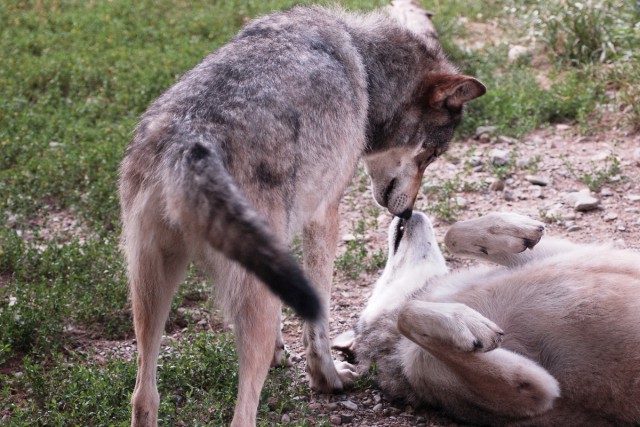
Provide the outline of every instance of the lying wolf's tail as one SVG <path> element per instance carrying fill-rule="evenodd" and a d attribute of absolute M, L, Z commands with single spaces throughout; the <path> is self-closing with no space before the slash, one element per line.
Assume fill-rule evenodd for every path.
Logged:
<path fill-rule="evenodd" d="M 196 223 L 200 232 L 205 233 L 207 241 L 229 258 L 238 262 L 264 282 L 283 302 L 290 306 L 303 318 L 310 321 L 318 319 L 321 312 L 320 301 L 313 287 L 304 274 L 301 268 L 282 241 L 275 234 L 264 218 L 250 205 L 225 168 L 218 154 L 205 142 L 190 142 L 184 151 L 176 153 L 177 157 L 171 178 L 176 180 L 165 184 L 173 189 L 183 215 Z M 185 148 L 184 138 L 180 145 Z"/>

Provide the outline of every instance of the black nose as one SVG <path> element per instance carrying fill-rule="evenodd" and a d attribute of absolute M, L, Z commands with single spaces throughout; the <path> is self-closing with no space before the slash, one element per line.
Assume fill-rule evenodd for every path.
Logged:
<path fill-rule="evenodd" d="M 409 220 L 411 218 L 412 214 L 412 209 L 407 209 L 400 214 L 396 216 L 398 216 L 403 219 L 405 220 Z"/>

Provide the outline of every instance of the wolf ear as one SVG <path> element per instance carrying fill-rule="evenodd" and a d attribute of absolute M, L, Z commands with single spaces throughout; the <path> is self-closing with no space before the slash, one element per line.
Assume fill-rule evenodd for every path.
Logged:
<path fill-rule="evenodd" d="M 444 107 L 452 109 L 457 109 L 467 102 L 481 96 L 486 93 L 486 87 L 478 80 L 472 77 L 458 74 L 437 74 L 439 75 L 429 76 L 425 84 L 424 94 L 426 102 L 430 107 L 438 109 Z"/>

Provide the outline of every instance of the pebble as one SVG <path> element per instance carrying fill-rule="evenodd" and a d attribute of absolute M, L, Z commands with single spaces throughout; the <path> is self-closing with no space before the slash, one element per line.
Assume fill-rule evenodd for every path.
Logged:
<path fill-rule="evenodd" d="M 634 151 L 633 156 L 636 166 L 640 166 L 640 148 L 639 148 Z"/>
<path fill-rule="evenodd" d="M 503 192 L 503 196 L 504 200 L 509 201 L 513 201 L 514 199 L 514 195 L 512 191 L 506 190 Z"/>
<path fill-rule="evenodd" d="M 380 412 L 384 406 L 380 403 L 377 404 L 371 409 L 375 412 Z"/>
<path fill-rule="evenodd" d="M 611 189 L 607 187 L 603 187 L 600 191 L 599 195 L 600 194 L 603 197 L 610 197 L 614 195 L 614 193 Z"/>
<path fill-rule="evenodd" d="M 283 414 L 281 418 L 281 422 L 284 423 L 289 423 L 291 420 L 288 414 Z"/>
<path fill-rule="evenodd" d="M 581 212 L 593 210 L 599 207 L 601 201 L 597 198 L 592 196 L 589 190 L 585 190 L 577 192 L 569 193 L 568 196 L 569 203 L 571 203 L 576 211 L 580 211 Z"/>
<path fill-rule="evenodd" d="M 514 45 L 509 48 L 508 55 L 508 62 L 512 63 L 518 60 L 519 59 L 529 55 L 530 53 L 529 49 L 523 46 L 519 45 Z"/>
<path fill-rule="evenodd" d="M 549 180 L 543 177 L 542 177 L 535 175 L 528 175 L 524 178 L 533 185 L 541 186 L 545 186 L 549 185 Z"/>
<path fill-rule="evenodd" d="M 342 423 L 349 423 L 353 422 L 355 416 L 351 413 L 341 413 L 340 415 Z"/>
<path fill-rule="evenodd" d="M 633 202 L 635 202 L 640 201 L 640 195 L 628 195 L 627 198 L 628 199 Z"/>
<path fill-rule="evenodd" d="M 509 161 L 510 157 L 510 152 L 506 150 L 495 149 L 491 151 L 490 156 L 492 164 L 496 166 L 502 166 L 506 165 Z"/>
<path fill-rule="evenodd" d="M 481 137 L 482 135 L 486 134 L 490 134 L 494 132 L 498 128 L 495 126 L 479 126 L 476 130 L 474 134 L 474 138 L 477 139 Z"/>
<path fill-rule="evenodd" d="M 333 425 L 341 425 L 342 423 L 342 417 L 339 415 L 331 415 L 329 419 L 330 423 Z"/>
<path fill-rule="evenodd" d="M 582 229 L 583 228 L 577 225 L 573 225 L 566 230 L 569 232 L 573 232 L 578 231 Z"/>
<path fill-rule="evenodd" d="M 514 145 L 518 143 L 518 140 L 514 138 L 502 135 L 499 135 L 496 142 L 501 143 L 512 145 Z"/>
<path fill-rule="evenodd" d="M 618 214 L 614 212 L 611 212 L 604 215 L 603 219 L 608 222 L 616 220 L 618 218 Z"/>
<path fill-rule="evenodd" d="M 489 189 L 491 191 L 503 191 L 505 187 L 505 182 L 499 179 L 496 179 L 490 184 Z"/>
<path fill-rule="evenodd" d="M 347 401 L 340 402 L 342 406 L 349 410 L 353 411 L 357 411 L 358 409 L 358 405 L 353 402 L 349 400 L 345 400 Z"/>

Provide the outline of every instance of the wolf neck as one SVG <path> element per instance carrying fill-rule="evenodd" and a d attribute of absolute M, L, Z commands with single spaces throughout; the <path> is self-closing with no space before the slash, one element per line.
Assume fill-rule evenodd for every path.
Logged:
<path fill-rule="evenodd" d="M 366 16 L 359 16 L 347 23 L 355 45 L 360 53 L 367 72 L 369 102 L 367 124 L 367 147 L 366 152 L 370 154 L 385 148 L 384 144 L 398 115 L 407 111 L 407 107 L 417 103 L 417 95 L 427 75 L 441 73 L 457 73 L 457 69 L 447 59 L 435 34 L 429 31 L 424 37 L 418 36 L 403 28 L 392 18 L 383 13 L 376 13 Z"/>

